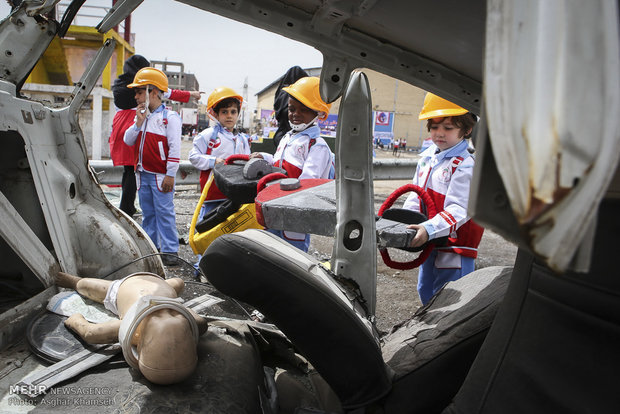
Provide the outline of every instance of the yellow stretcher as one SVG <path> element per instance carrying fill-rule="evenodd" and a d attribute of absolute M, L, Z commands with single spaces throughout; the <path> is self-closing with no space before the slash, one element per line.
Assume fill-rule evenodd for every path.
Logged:
<path fill-rule="evenodd" d="M 255 203 L 244 204 L 235 212 L 229 216 L 222 222 L 218 224 L 214 227 L 202 233 L 196 233 L 196 226 L 201 209 L 209 189 L 213 182 L 214 178 L 214 174 L 212 173 L 203 189 L 202 193 L 193 215 L 190 228 L 189 237 L 189 244 L 195 254 L 203 254 L 209 245 L 218 237 L 222 235 L 242 231 L 248 229 L 264 229 L 258 222 L 256 218 Z"/>

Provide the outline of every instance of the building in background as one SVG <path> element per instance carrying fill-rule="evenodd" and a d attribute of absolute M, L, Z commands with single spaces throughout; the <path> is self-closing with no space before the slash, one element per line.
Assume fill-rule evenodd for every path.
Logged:
<path fill-rule="evenodd" d="M 409 84 L 369 69 L 362 69 L 368 78 L 372 96 L 373 122 L 374 137 L 380 138 L 385 145 L 389 145 L 394 139 L 405 139 L 409 148 L 419 148 L 428 134 L 425 127 L 425 122 L 418 121 L 418 115 L 424 102 L 425 91 Z M 280 81 L 281 76 L 257 93 L 257 106 L 254 121 L 254 132 L 261 134 L 265 137 L 272 136 L 277 128 L 277 123 L 273 116 L 273 103 L 275 92 Z M 336 128 L 340 99 L 332 104 L 328 121 L 321 124 L 323 134 L 334 137 Z M 311 76 L 320 76 L 321 67 L 303 69 Z"/>
<path fill-rule="evenodd" d="M 206 105 L 202 105 L 192 99 L 187 103 L 183 103 L 167 100 L 165 103 L 167 107 L 177 112 L 181 115 L 183 126 L 183 135 L 190 135 L 207 127 L 208 121 L 206 114 Z M 190 91 L 194 90 L 196 91 L 200 90 L 198 81 L 195 75 L 190 73 L 185 73 L 183 62 L 177 62 L 152 60 L 151 65 L 156 68 L 162 70 L 167 76 L 170 89 L 177 89 Z"/>
<path fill-rule="evenodd" d="M 167 76 L 170 89 L 190 90 L 199 90 L 199 83 L 195 75 L 190 73 L 185 73 L 183 62 L 173 62 L 167 61 L 151 60 L 151 65 L 156 68 L 162 70 Z M 189 103 L 183 103 L 172 101 L 167 101 L 167 105 L 173 110 L 178 112 L 182 108 L 197 108 L 197 103 L 191 99 Z"/>
<path fill-rule="evenodd" d="M 41 59 L 36 64 L 21 90 L 22 94 L 33 100 L 44 102 L 48 105 L 60 107 L 65 106 L 69 100 L 75 85 L 80 79 L 93 58 L 106 40 L 112 38 L 117 42 L 115 49 L 97 84 L 79 112 L 79 123 L 83 133 L 88 156 L 92 159 L 100 159 L 109 157 L 109 149 L 108 140 L 115 111 L 111 87 L 117 76 L 123 73 L 123 65 L 126 59 L 135 54 L 134 44 L 135 34 L 131 32 L 131 16 L 114 29 L 104 34 L 99 33 L 95 27 L 112 6 L 112 0 L 109 6 L 98 6 L 92 5 L 81 9 L 75 17 L 64 38 L 55 37 Z M 199 90 L 199 85 L 195 76 L 184 72 L 182 62 L 160 62 L 163 63 L 180 65 L 180 70 L 170 67 L 171 71 L 167 73 L 171 88 L 191 90 Z M 206 121 L 204 105 L 199 105 L 195 102 L 188 102 L 184 107 L 191 108 L 197 119 L 195 125 L 198 130 L 202 110 L 203 125 Z M 60 21 L 70 3 L 61 2 L 56 5 L 55 14 Z M 181 107 L 177 105 L 174 109 L 180 112 Z"/>
<path fill-rule="evenodd" d="M 283 74 L 254 95 L 257 97 L 257 104 L 253 121 L 253 132 L 265 138 L 272 138 L 278 127 L 277 121 L 275 120 L 274 101 L 276 90 L 284 74 Z M 310 76 L 320 76 L 321 67 L 303 68 Z M 331 106 L 330 115 L 337 115 L 338 110 Z"/>
<path fill-rule="evenodd" d="M 101 46 L 110 38 L 116 40 L 116 46 L 111 58 L 91 94 L 79 112 L 79 120 L 89 157 L 99 159 L 109 155 L 108 139 L 114 114 L 113 96 L 110 88 L 114 80 L 122 71 L 125 59 L 134 54 L 133 36 L 130 32 L 131 16 L 117 27 L 104 34 L 99 33 L 94 27 L 108 11 L 112 5 L 108 7 L 100 6 L 89 6 L 87 14 L 77 13 L 64 38 L 55 37 L 42 57 L 35 66 L 21 89 L 21 93 L 31 99 L 44 102 L 49 105 L 60 107 L 65 106 L 74 90 L 74 86 L 80 79 Z M 70 3 L 61 3 L 56 4 L 55 14 L 57 19 L 61 19 Z"/>

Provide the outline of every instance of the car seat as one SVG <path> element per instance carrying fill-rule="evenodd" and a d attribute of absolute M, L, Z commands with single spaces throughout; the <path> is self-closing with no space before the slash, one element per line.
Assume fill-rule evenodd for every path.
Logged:
<path fill-rule="evenodd" d="M 497 268 L 462 279 L 459 284 L 444 289 L 408 323 L 401 326 L 385 338 L 382 355 L 379 336 L 365 314 L 363 298 L 359 297 L 353 281 L 335 276 L 313 257 L 300 251 L 276 236 L 261 230 L 247 230 L 219 237 L 210 245 L 200 263 L 201 268 L 208 269 L 209 281 L 221 292 L 255 307 L 280 329 L 307 359 L 338 396 L 343 408 L 347 412 L 377 404 L 393 407 L 389 412 L 414 412 L 420 407 L 445 407 L 457 391 L 475 356 L 504 293 L 511 268 Z"/>
<path fill-rule="evenodd" d="M 568 272 L 558 275 L 523 249 L 519 251 L 510 285 L 496 319 L 462 387 L 445 413 L 453 414 L 472 413 L 605 413 L 618 412 L 620 401 L 618 386 L 620 382 L 620 354 L 618 348 L 620 341 L 620 281 L 615 270 L 618 251 L 616 240 L 620 230 L 620 223 L 617 219 L 620 203 L 619 199 L 606 199 L 599 208 L 595 240 L 592 253 L 591 268 L 587 273 Z"/>

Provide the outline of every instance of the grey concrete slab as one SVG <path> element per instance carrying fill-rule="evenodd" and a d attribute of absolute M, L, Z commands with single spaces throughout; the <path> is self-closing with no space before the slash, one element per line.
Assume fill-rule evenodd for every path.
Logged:
<path fill-rule="evenodd" d="M 403 248 L 408 246 L 415 235 L 416 231 L 411 229 L 407 229 L 407 224 L 402 223 L 382 218 L 379 218 L 376 223 L 377 243 L 379 247 L 388 247 Z"/>
<path fill-rule="evenodd" d="M 304 190 L 299 191 L 262 204 L 262 211 L 265 222 L 267 228 L 330 236 L 334 235 L 336 223 L 336 209 L 335 182 L 331 181 L 324 184 Z"/>

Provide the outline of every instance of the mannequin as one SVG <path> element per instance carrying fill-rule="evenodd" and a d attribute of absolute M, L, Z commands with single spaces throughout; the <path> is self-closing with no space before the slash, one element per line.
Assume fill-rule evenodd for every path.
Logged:
<path fill-rule="evenodd" d="M 164 279 L 152 273 L 135 273 L 123 279 L 112 281 L 94 278 L 83 278 L 59 272 L 56 278 L 56 284 L 61 287 L 74 289 L 81 295 L 104 305 L 108 309 L 119 316 L 119 320 L 102 323 L 90 323 L 80 314 L 74 314 L 65 321 L 65 326 L 76 333 L 87 343 L 96 344 L 121 342 L 125 358 L 130 365 L 139 369 L 146 379 L 157 384 L 170 384 L 182 381 L 193 372 L 197 364 L 197 346 L 198 337 L 207 330 L 207 321 L 195 312 L 183 307 L 176 299 L 185 286 L 181 278 Z M 148 310 L 158 305 L 158 310 Z"/>

